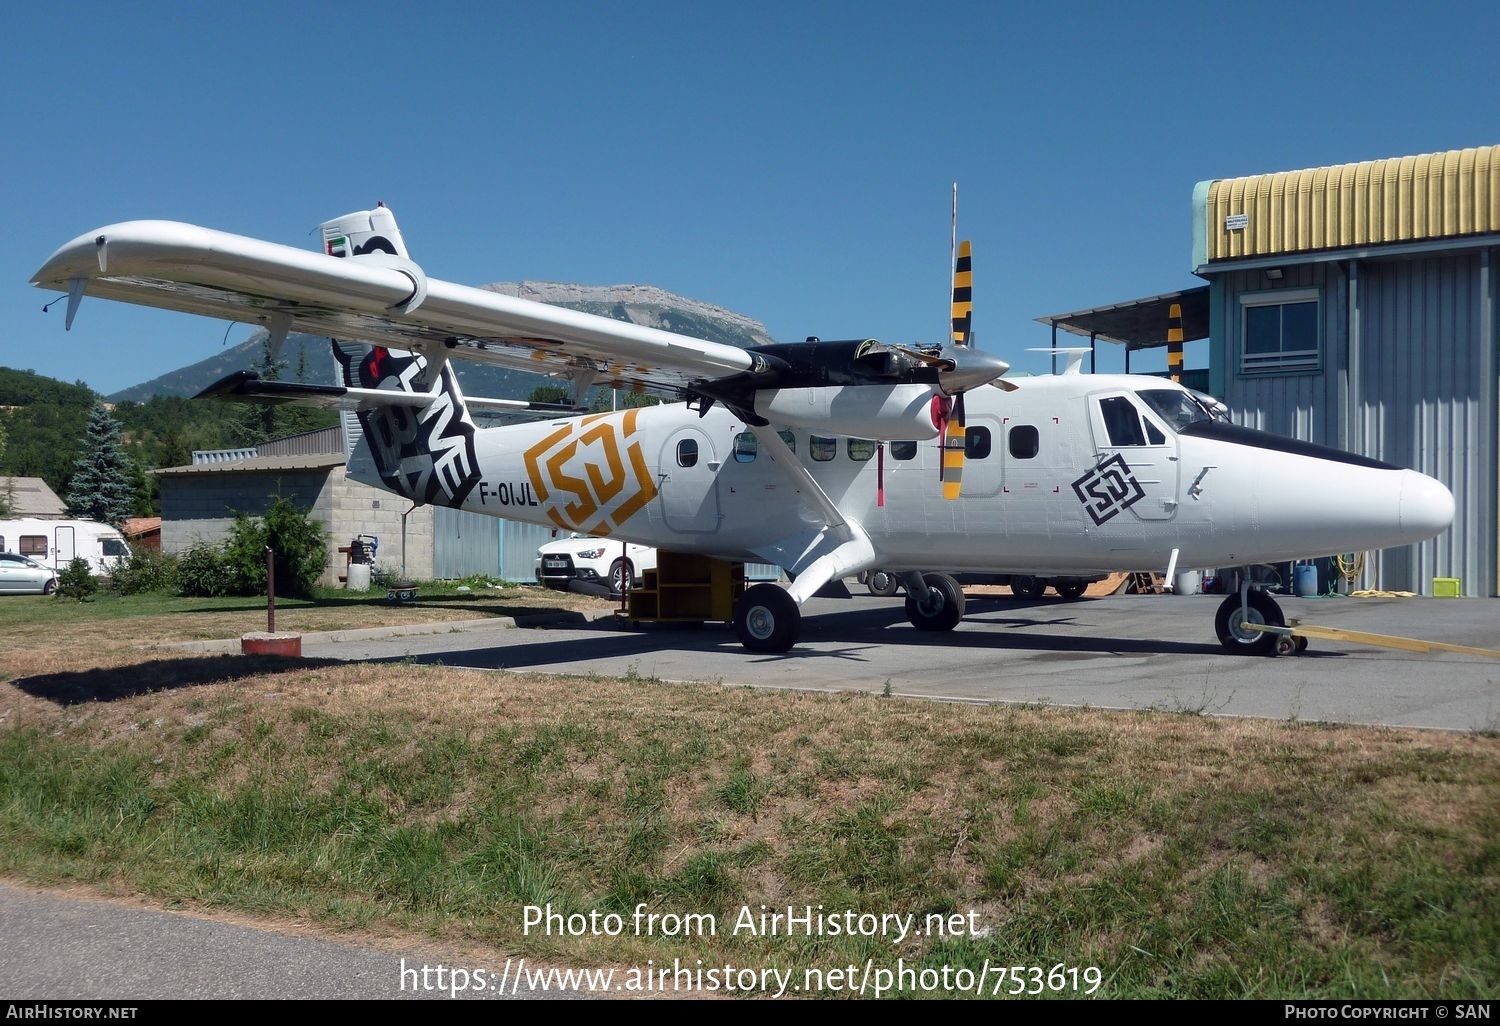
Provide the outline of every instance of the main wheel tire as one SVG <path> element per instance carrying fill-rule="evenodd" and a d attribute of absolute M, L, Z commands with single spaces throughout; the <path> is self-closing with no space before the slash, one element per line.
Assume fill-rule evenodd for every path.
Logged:
<path fill-rule="evenodd" d="M 905 610 L 909 622 L 919 630 L 946 631 L 954 629 L 963 618 L 965 603 L 965 597 L 961 587 L 953 577 L 943 574 L 925 574 L 924 578 L 928 594 L 926 603 L 921 602 L 909 592 L 905 601 Z"/>
<path fill-rule="evenodd" d="M 894 597 L 900 589 L 900 579 L 894 574 L 886 570 L 876 569 L 869 572 L 866 584 L 871 595 L 882 597 Z"/>
<path fill-rule="evenodd" d="M 1215 630 L 1221 645 L 1229 652 L 1246 655 L 1268 655 L 1275 651 L 1279 635 L 1275 633 L 1247 630 L 1239 626 L 1241 620 L 1240 599 L 1238 594 L 1231 594 L 1219 605 L 1215 618 Z M 1285 620 L 1279 605 L 1265 591 L 1251 590 L 1248 596 L 1248 622 L 1273 626 L 1285 626 Z"/>
<path fill-rule="evenodd" d="M 1033 576 L 1012 576 L 1010 585 L 1013 595 L 1020 598 L 1034 600 L 1042 598 L 1046 589 L 1046 584 L 1044 580 Z"/>
<path fill-rule="evenodd" d="M 616 559 L 611 565 L 609 572 L 612 592 L 616 594 L 623 594 L 634 579 L 633 565 L 627 559 Z"/>
<path fill-rule="evenodd" d="M 800 631 L 800 612 L 796 603 L 784 588 L 772 583 L 761 583 L 748 588 L 736 603 L 734 614 L 735 631 L 741 643 L 746 649 L 756 652 L 778 653 L 788 651 L 795 643 Z"/>
<path fill-rule="evenodd" d="M 1075 601 L 1082 598 L 1088 585 L 1081 582 L 1059 582 L 1052 585 L 1060 597 L 1068 601 Z"/>

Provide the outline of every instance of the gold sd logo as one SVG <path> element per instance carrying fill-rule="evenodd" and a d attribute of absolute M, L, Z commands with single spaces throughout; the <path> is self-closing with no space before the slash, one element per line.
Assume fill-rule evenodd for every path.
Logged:
<path fill-rule="evenodd" d="M 598 536 L 609 535 L 658 494 L 636 434 L 639 409 L 622 413 L 598 414 L 570 421 L 525 451 L 524 458 L 528 476 L 549 518 L 561 528 Z"/>

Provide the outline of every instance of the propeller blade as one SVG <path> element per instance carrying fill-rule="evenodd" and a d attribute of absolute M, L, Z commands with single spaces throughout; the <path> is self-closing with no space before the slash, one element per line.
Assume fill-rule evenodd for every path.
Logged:
<path fill-rule="evenodd" d="M 960 497 L 962 476 L 965 459 L 965 445 L 964 394 L 960 392 L 955 398 L 953 411 L 945 426 L 942 456 L 942 473 L 943 493 L 945 500 L 955 500 Z"/>
<path fill-rule="evenodd" d="M 958 247 L 953 276 L 951 315 L 951 338 L 954 345 L 966 347 L 971 343 L 970 323 L 972 312 L 972 285 L 971 242 L 965 239 Z"/>

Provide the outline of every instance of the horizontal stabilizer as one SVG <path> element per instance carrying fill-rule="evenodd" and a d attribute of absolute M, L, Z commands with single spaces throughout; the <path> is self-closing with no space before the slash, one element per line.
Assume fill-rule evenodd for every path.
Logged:
<path fill-rule="evenodd" d="M 239 370 L 207 387 L 194 398 L 208 398 L 265 405 L 296 405 L 335 409 L 366 410 L 387 407 L 400 407 L 422 409 L 439 401 L 440 393 L 414 393 L 389 390 L 311 384 L 296 382 L 262 380 L 255 371 Z M 472 412 L 494 411 L 543 415 L 572 415 L 586 411 L 570 405 L 466 396 L 463 401 Z"/>

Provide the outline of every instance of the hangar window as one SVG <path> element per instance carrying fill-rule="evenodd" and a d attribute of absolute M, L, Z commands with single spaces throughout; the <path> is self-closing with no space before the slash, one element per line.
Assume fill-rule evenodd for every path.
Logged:
<path fill-rule="evenodd" d="M 824 462 L 832 460 L 837 452 L 837 442 L 836 438 L 813 435 L 809 436 L 809 452 L 813 461 Z"/>
<path fill-rule="evenodd" d="M 1016 459 L 1028 460 L 1036 457 L 1039 452 L 1039 432 L 1035 426 L 1027 425 L 1015 425 L 1010 428 L 1008 435 L 1008 443 L 1010 455 Z"/>
<path fill-rule="evenodd" d="M 680 466 L 685 468 L 695 466 L 698 460 L 698 444 L 696 440 L 690 438 L 679 441 L 676 454 L 677 461 Z"/>
<path fill-rule="evenodd" d="M 752 431 L 744 431 L 736 436 L 733 449 L 734 460 L 741 463 L 750 463 L 754 461 L 758 453 L 758 440 Z"/>
<path fill-rule="evenodd" d="M 965 456 L 970 459 L 984 459 L 990 455 L 992 448 L 992 442 L 990 429 L 982 427 L 973 427 L 967 429 L 965 433 Z"/>
<path fill-rule="evenodd" d="M 1320 366 L 1319 330 L 1319 306 L 1317 290 L 1283 290 L 1275 292 L 1241 296 L 1241 373 L 1301 371 L 1317 371 Z"/>
<path fill-rule="evenodd" d="M 850 459 L 860 463 L 870 460 L 875 455 L 876 443 L 866 439 L 848 438 L 847 443 L 847 451 Z"/>
<path fill-rule="evenodd" d="M 900 461 L 909 461 L 916 457 L 918 449 L 918 442 L 910 440 L 903 440 L 890 442 L 890 451 L 893 458 Z"/>

